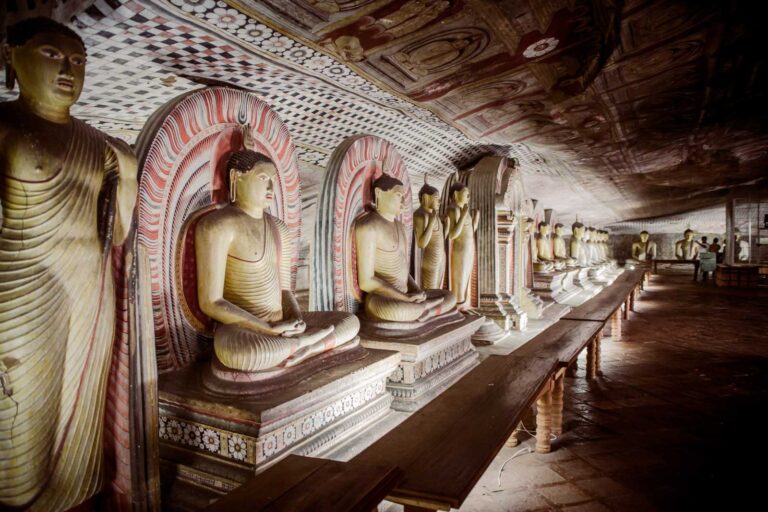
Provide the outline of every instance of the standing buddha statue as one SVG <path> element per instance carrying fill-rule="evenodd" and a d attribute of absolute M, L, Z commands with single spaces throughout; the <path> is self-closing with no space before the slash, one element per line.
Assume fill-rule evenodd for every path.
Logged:
<path fill-rule="evenodd" d="M 422 251 L 419 259 L 420 263 L 420 284 L 423 289 L 442 289 L 445 267 L 445 245 L 443 223 L 439 216 L 440 195 L 438 190 L 434 187 L 425 183 L 419 191 L 420 206 L 414 213 L 413 222 L 415 246 Z"/>
<path fill-rule="evenodd" d="M 105 402 L 116 320 L 116 303 L 111 253 L 112 245 L 122 244 L 130 228 L 137 192 L 137 162 L 129 147 L 69 115 L 84 85 L 86 53 L 82 39 L 70 29 L 48 18 L 30 18 L 8 28 L 4 52 L 7 86 L 20 85 L 19 99 L 0 104 L 0 166 L 2 217 L 0 236 L 0 494 L 0 508 L 57 511 L 71 509 L 96 494 L 101 488 Z"/>
<path fill-rule="evenodd" d="M 446 224 L 447 236 L 452 243 L 450 258 L 450 288 L 456 299 L 459 309 L 468 309 L 470 305 L 470 296 L 469 289 L 475 252 L 475 233 L 477 229 L 479 220 L 479 211 L 469 209 L 470 192 L 468 187 L 461 183 L 455 183 L 451 189 L 450 196 L 450 202 L 447 209 Z"/>

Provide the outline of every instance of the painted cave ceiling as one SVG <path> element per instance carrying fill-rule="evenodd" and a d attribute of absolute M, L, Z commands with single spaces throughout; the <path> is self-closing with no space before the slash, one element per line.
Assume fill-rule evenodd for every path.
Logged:
<path fill-rule="evenodd" d="M 179 93 L 206 83 L 229 83 L 256 91 L 273 104 L 293 132 L 302 160 L 321 165 L 343 137 L 364 131 L 385 137 L 396 143 L 412 173 L 441 177 L 489 152 L 518 157 L 529 193 L 568 221 L 576 215 L 597 224 L 684 213 L 721 203 L 729 197 L 768 193 L 768 121 L 766 113 L 766 79 L 761 28 L 766 16 L 760 2 L 573 0 L 105 0 L 68 3 L 73 26 L 85 35 L 89 48 L 88 82 L 78 114 L 130 139 L 155 107 Z"/>

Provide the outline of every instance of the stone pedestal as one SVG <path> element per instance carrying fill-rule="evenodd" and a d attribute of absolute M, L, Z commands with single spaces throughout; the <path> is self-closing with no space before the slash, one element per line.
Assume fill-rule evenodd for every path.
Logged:
<path fill-rule="evenodd" d="M 580 267 L 574 277 L 574 285 L 593 294 L 593 295 L 599 293 L 604 286 L 591 280 L 589 276 L 590 276 L 591 267 Z"/>
<path fill-rule="evenodd" d="M 159 382 L 159 431 L 163 484 L 166 489 L 201 488 L 209 492 L 224 493 L 240 485 L 251 476 L 289 454 L 322 455 L 374 423 L 389 412 L 392 399 L 386 388 L 386 379 L 398 369 L 400 357 L 396 352 L 358 347 L 317 356 L 297 366 L 295 370 L 277 378 L 241 386 L 239 391 L 228 382 L 229 392 L 211 391 L 210 362 L 197 363 L 183 369 L 161 375 Z"/>
<path fill-rule="evenodd" d="M 529 318 L 538 319 L 542 318 L 544 311 L 551 303 L 547 303 L 527 288 L 523 288 L 521 298 L 521 306 Z"/>
<path fill-rule="evenodd" d="M 570 269 L 570 270 L 558 271 L 547 273 L 534 272 L 534 285 L 533 292 L 546 301 L 553 301 L 562 304 L 566 302 L 580 291 L 573 282 L 579 269 Z"/>
<path fill-rule="evenodd" d="M 501 300 L 500 299 L 501 307 L 504 309 L 511 321 L 511 325 L 510 328 L 514 330 L 523 331 L 527 328 L 528 314 L 523 309 L 518 298 L 513 295 L 507 294 L 500 294 Z"/>
<path fill-rule="evenodd" d="M 399 366 L 390 375 L 387 382 L 387 388 L 394 397 L 392 408 L 404 411 L 416 411 L 467 372 L 479 363 L 479 356 L 471 340 L 472 336 L 486 321 L 485 317 L 469 315 L 457 322 L 420 334 L 411 333 L 407 336 L 388 335 L 380 331 L 368 332 L 364 322 L 360 334 L 362 345 L 368 348 L 396 351 L 400 353 L 401 359 Z"/>

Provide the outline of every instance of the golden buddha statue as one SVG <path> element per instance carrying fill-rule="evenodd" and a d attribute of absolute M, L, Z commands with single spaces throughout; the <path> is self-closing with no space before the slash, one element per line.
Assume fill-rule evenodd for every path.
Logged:
<path fill-rule="evenodd" d="M 675 255 L 677 260 L 693 260 L 698 259 L 700 248 L 697 242 L 693 240 L 695 234 L 693 230 L 686 229 L 684 233 L 684 238 L 676 242 L 675 247 Z"/>
<path fill-rule="evenodd" d="M 554 259 L 563 263 L 563 266 L 570 267 L 575 267 L 578 263 L 576 259 L 568 256 L 565 240 L 563 236 L 564 228 L 563 224 L 557 223 L 554 227 L 554 235 L 552 238 L 552 246 Z"/>
<path fill-rule="evenodd" d="M 644 262 L 656 259 L 657 253 L 657 246 L 655 242 L 649 240 L 649 233 L 646 231 L 641 231 L 639 241 L 635 241 L 632 245 L 632 260 L 639 262 Z"/>
<path fill-rule="evenodd" d="M 434 187 L 425 183 L 419 192 L 420 207 L 414 213 L 413 221 L 414 233 L 414 240 L 417 248 L 422 250 L 420 261 L 420 284 L 423 289 L 442 289 L 445 267 L 445 245 L 443 223 L 439 217 L 439 210 L 440 198 L 439 191 Z"/>
<path fill-rule="evenodd" d="M 364 305 L 367 316 L 374 320 L 397 322 L 400 327 L 407 328 L 407 324 L 413 322 L 423 322 L 454 309 L 456 302 L 452 294 L 444 290 L 422 290 L 409 274 L 407 233 L 403 225 L 396 217 L 401 213 L 403 206 L 403 184 L 394 177 L 384 174 L 372 184 L 375 201 L 374 210 L 366 212 L 357 219 L 354 226 L 357 260 L 358 285 L 365 294 Z"/>
<path fill-rule="evenodd" d="M 584 225 L 579 222 L 575 222 L 572 226 L 572 236 L 570 242 L 570 253 L 572 258 L 576 259 L 580 267 L 586 267 L 590 265 L 590 261 L 587 244 L 584 241 L 586 234 Z"/>
<path fill-rule="evenodd" d="M 322 312 L 302 313 L 290 288 L 291 271 L 290 258 L 292 244 L 287 227 L 282 221 L 264 211 L 270 204 L 277 172 L 274 163 L 265 156 L 250 150 L 241 150 L 232 154 L 227 164 L 230 182 L 230 204 L 201 218 L 195 230 L 195 247 L 199 304 L 202 311 L 218 323 L 214 336 L 214 350 L 217 362 L 229 369 L 244 372 L 261 372 L 294 365 L 315 355 L 336 348 L 358 338 L 359 322 L 354 315 L 341 312 Z"/>
<path fill-rule="evenodd" d="M 479 220 L 479 211 L 469 209 L 470 192 L 468 187 L 458 181 L 451 187 L 450 200 L 447 208 L 446 227 L 448 239 L 452 242 L 450 261 L 450 288 L 454 295 L 459 308 L 464 310 L 470 308 L 470 295 L 469 290 L 475 254 L 475 233 L 477 229 Z"/>
<path fill-rule="evenodd" d="M 101 488 L 105 400 L 116 323 L 115 298 L 111 253 L 111 244 L 122 244 L 130 228 L 137 191 L 137 162 L 129 147 L 70 116 L 70 108 L 77 100 L 84 84 L 86 53 L 82 39 L 70 29 L 48 18 L 31 18 L 9 27 L 3 50 L 6 68 L 6 83 L 11 89 L 17 81 L 21 92 L 17 100 L 0 104 L 0 161 L 2 220 L 0 235 L 0 484 L 0 509 L 59 511 L 73 508 L 98 492 Z"/>
<path fill-rule="evenodd" d="M 554 270 L 562 270 L 565 266 L 564 262 L 555 260 L 552 251 L 552 245 L 549 233 L 550 228 L 547 222 L 543 221 L 538 223 L 538 229 L 535 235 L 533 266 L 535 272 L 550 272 Z"/>

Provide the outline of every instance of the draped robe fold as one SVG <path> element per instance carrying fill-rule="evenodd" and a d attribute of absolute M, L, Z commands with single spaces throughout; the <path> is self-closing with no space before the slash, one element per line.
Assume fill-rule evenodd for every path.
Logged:
<path fill-rule="evenodd" d="M 0 506 L 18 506 L 47 511 L 65 510 L 84 501 L 97 492 L 101 486 L 103 423 L 108 374 L 115 327 L 115 298 L 110 254 L 116 160 L 102 133 L 73 118 L 73 133 L 67 153 L 55 174 L 45 181 L 29 182 L 2 175 L 2 231 L 0 235 L 0 360 L 7 364 L 13 395 L 0 394 Z"/>

